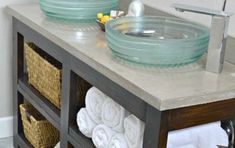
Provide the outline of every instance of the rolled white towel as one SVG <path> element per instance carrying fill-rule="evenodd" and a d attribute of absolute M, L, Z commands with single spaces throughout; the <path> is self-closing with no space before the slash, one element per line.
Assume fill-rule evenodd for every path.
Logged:
<path fill-rule="evenodd" d="M 104 124 L 110 127 L 114 130 L 121 133 L 122 132 L 124 131 L 124 125 L 123 127 L 125 116 L 126 118 L 129 114 L 130 113 L 121 106 L 111 99 L 106 99 L 102 107 L 102 120 Z"/>
<path fill-rule="evenodd" d="M 101 125 L 96 126 L 94 130 L 93 129 L 92 140 L 94 144 L 97 148 L 107 148 L 108 145 L 110 140 L 111 140 L 112 137 L 115 133 L 112 129 L 107 126 L 103 124 L 99 124 Z"/>
<path fill-rule="evenodd" d="M 60 142 L 58 142 L 54 148 L 60 148 Z"/>
<path fill-rule="evenodd" d="M 107 96 L 102 92 L 98 89 L 94 87 L 93 87 L 89 89 L 86 95 L 85 102 L 85 103 L 88 113 L 93 120 L 98 124 L 102 123 L 101 120 L 101 116 L 102 106 L 104 102 L 108 97 L 109 96 Z"/>
<path fill-rule="evenodd" d="M 92 134 L 93 130 L 97 125 L 91 118 L 88 113 L 86 109 L 87 108 L 81 108 L 79 112 L 77 114 L 77 122 L 79 129 L 81 132 L 82 133 L 86 136 L 90 138 L 92 137 Z"/>
<path fill-rule="evenodd" d="M 124 130 L 125 128 L 124 136 L 126 137 L 128 145 L 131 148 L 142 148 L 143 141 L 144 127 L 145 127 L 143 122 L 137 118 L 137 117 L 133 115 L 129 115 L 126 119 L 125 117 L 124 124 Z"/>
<path fill-rule="evenodd" d="M 128 143 L 127 145 L 127 141 L 124 135 L 125 134 L 118 133 L 114 135 L 113 136 L 109 142 L 108 147 L 106 148 L 129 148 Z"/>

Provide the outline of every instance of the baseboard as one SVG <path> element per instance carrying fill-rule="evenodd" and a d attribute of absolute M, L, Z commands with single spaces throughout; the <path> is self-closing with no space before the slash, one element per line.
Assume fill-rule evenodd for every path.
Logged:
<path fill-rule="evenodd" d="M 11 117 L 4 117 L 0 118 L 0 138 L 10 137 L 13 136 L 13 117 L 9 116 Z"/>

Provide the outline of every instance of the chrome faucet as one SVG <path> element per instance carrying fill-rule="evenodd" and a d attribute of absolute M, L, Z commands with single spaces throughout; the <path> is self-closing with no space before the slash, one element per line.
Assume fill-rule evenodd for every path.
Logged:
<path fill-rule="evenodd" d="M 234 15 L 233 14 L 225 11 L 226 0 L 225 0 L 224 4 L 223 9 L 222 11 L 204 8 L 187 5 L 179 4 L 173 4 L 172 6 L 178 11 L 182 12 L 186 11 L 191 12 L 203 14 L 212 16 L 211 28 L 210 33 L 210 39 L 208 49 L 207 57 L 206 70 L 210 72 L 217 73 L 221 73 L 223 68 L 224 58 L 226 45 L 226 41 L 228 36 L 228 27 L 230 16 Z"/>

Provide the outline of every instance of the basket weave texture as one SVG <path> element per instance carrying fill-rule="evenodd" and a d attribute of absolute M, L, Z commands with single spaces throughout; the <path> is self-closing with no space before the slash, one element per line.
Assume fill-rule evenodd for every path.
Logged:
<path fill-rule="evenodd" d="M 34 49 L 39 49 L 34 44 L 30 43 L 25 43 L 24 48 L 25 46 L 25 56 L 27 67 L 29 84 L 33 86 L 54 105 L 59 108 L 61 108 L 61 70 L 59 69 L 37 53 Z"/>
<path fill-rule="evenodd" d="M 49 148 L 53 147 L 58 143 L 59 139 L 59 131 L 40 114 L 32 105 L 28 104 L 21 104 L 20 107 L 21 117 L 23 125 L 23 129 L 24 133 L 25 136 L 32 145 L 36 148 Z"/>

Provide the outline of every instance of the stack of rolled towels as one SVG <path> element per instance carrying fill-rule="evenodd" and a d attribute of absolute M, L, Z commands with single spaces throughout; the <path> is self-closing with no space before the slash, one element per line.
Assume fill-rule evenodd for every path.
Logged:
<path fill-rule="evenodd" d="M 86 108 L 81 108 L 77 115 L 77 122 L 79 129 L 86 137 L 91 138 L 94 144 L 97 148 L 142 148 L 143 143 L 144 127 L 145 127 L 144 123 L 135 116 L 131 114 L 121 106 L 95 87 L 91 87 L 88 91 L 86 95 L 85 102 Z M 168 135 L 168 148 L 214 148 L 213 146 L 219 145 L 228 146 L 228 137 L 221 127 L 220 127 L 218 122 L 209 125 L 205 125 L 201 127 L 192 128 L 171 132 Z M 206 133 L 210 138 L 204 141 L 202 139 L 200 142 L 200 135 L 204 137 Z M 209 146 L 210 141 L 214 141 L 216 142 L 211 146 Z M 203 131 L 205 133 L 200 133 L 199 131 Z M 211 135 L 208 134 L 212 131 Z M 208 129 L 213 129 L 211 131 Z M 192 139 L 198 140 L 196 141 Z"/>
<path fill-rule="evenodd" d="M 121 106 L 115 102 L 101 91 L 94 87 L 93 87 L 88 90 L 86 95 L 85 102 L 86 108 L 81 108 L 77 115 L 77 123 L 80 131 L 87 137 L 92 138 L 94 145 L 98 148 L 141 148 L 143 143 L 144 123 L 138 119 L 138 118 L 131 114 Z"/>

